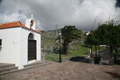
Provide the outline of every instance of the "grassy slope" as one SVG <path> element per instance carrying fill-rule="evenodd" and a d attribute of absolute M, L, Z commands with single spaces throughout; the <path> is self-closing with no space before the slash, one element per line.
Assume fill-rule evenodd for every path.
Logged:
<path fill-rule="evenodd" d="M 56 32 L 54 31 L 44 31 L 42 34 L 42 48 L 50 46 L 55 46 L 56 44 Z M 68 50 L 71 52 L 67 55 L 62 55 L 62 57 L 68 57 L 75 56 L 79 56 L 84 55 L 88 53 L 88 48 L 86 47 L 81 46 L 83 45 L 77 44 L 73 44 L 75 45 L 70 45 L 78 48 L 77 50 L 71 50 L 73 49 Z M 59 54 L 49 53 L 48 55 L 46 52 L 46 56 L 45 59 L 47 60 L 51 60 L 58 61 L 59 58 Z M 93 46 L 93 52 L 95 50 Z"/>
<path fill-rule="evenodd" d="M 83 45 L 78 44 L 76 45 L 72 45 L 78 47 L 80 49 L 74 50 L 70 49 L 69 51 L 71 52 L 67 55 L 62 55 L 62 57 L 68 57 L 79 56 L 83 55 L 88 54 L 88 48 L 86 47 L 81 46 Z M 46 55 L 45 59 L 48 60 L 58 61 L 59 59 L 59 54 L 55 54 L 51 53 L 52 54 L 46 54 Z M 104 50 L 105 48 L 106 47 L 101 47 L 101 50 Z M 95 47 L 93 45 L 93 51 L 95 51 Z"/>

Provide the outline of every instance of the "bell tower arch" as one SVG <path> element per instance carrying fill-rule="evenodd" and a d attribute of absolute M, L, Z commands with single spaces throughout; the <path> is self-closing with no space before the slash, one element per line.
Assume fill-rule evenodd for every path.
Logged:
<path fill-rule="evenodd" d="M 31 17 L 31 18 L 26 20 L 26 21 L 25 25 L 29 28 L 31 28 L 35 30 L 35 24 L 36 26 L 35 21 L 32 14 Z"/>

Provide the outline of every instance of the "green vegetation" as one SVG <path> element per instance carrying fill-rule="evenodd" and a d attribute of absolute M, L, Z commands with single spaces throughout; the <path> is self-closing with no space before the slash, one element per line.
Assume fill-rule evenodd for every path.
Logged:
<path fill-rule="evenodd" d="M 59 59 L 59 54 L 51 53 L 47 53 L 45 56 L 45 60 L 47 60 L 58 61 Z"/>
<path fill-rule="evenodd" d="M 71 57 L 78 56 L 85 55 L 89 53 L 88 50 L 89 50 L 88 47 L 83 46 L 85 45 L 78 44 L 74 44 L 76 45 L 71 45 L 73 46 L 79 49 L 73 50 L 75 49 L 69 49 L 69 54 L 67 55 L 62 54 L 62 58 L 65 57 Z M 52 53 L 48 53 L 47 55 L 46 53 L 45 59 L 48 60 L 58 61 L 59 59 L 59 54 Z M 106 48 L 105 47 L 101 47 L 101 50 L 105 50 Z M 95 46 L 93 46 L 93 51 L 95 51 Z"/>
<path fill-rule="evenodd" d="M 56 32 L 54 31 L 41 31 L 43 32 L 41 38 L 42 43 L 41 41 L 41 47 L 43 48 L 51 46 L 55 46 L 56 44 Z"/>
<path fill-rule="evenodd" d="M 75 49 L 69 49 L 69 52 L 71 52 L 67 55 L 63 55 L 63 57 L 68 57 L 79 56 L 83 55 L 88 54 L 88 48 L 83 46 L 79 44 L 75 45 L 71 45 L 73 46 L 77 48 L 79 48 L 74 50 Z"/>
<path fill-rule="evenodd" d="M 63 42 L 64 40 L 63 45 L 63 50 L 64 54 L 68 55 L 68 47 L 70 42 L 74 39 L 76 39 L 81 38 L 82 34 L 82 31 L 77 29 L 75 26 L 65 26 L 65 27 L 61 29 L 62 36 Z"/>
<path fill-rule="evenodd" d="M 115 51 L 117 56 L 118 52 L 118 47 L 120 47 L 120 24 L 118 25 L 115 24 L 113 20 L 111 21 L 110 21 L 104 24 L 98 26 L 98 29 L 97 29 L 93 31 L 91 31 L 91 34 L 89 34 L 86 40 L 86 44 L 93 46 L 92 45 L 98 46 L 96 45 L 109 45 L 110 47 L 110 55 L 114 54 L 113 53 L 113 48 Z M 97 51 L 97 48 L 96 49 Z"/>

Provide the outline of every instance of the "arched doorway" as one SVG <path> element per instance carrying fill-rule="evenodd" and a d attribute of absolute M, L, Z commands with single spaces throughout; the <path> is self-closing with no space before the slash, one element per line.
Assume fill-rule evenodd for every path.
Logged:
<path fill-rule="evenodd" d="M 32 60 L 36 60 L 36 40 L 34 40 L 34 36 L 31 32 L 28 36 L 28 61 Z"/>

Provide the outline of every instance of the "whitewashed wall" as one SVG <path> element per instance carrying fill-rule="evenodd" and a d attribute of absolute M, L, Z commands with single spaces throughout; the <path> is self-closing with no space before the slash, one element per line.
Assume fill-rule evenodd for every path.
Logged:
<path fill-rule="evenodd" d="M 17 28 L 10 28 L 4 29 L 0 29 L 0 39 L 2 39 L 2 48 L 0 52 L 0 63 L 15 63 L 17 67 L 18 66 L 20 65 L 20 56 L 19 58 L 20 54 L 20 42 L 19 44 L 20 40 L 20 34 L 21 36 L 20 31 L 20 27 L 15 27 Z"/>
<path fill-rule="evenodd" d="M 41 34 L 35 32 L 21 27 L 16 27 L 14 28 L 0 29 L 0 39 L 2 39 L 2 50 L 0 52 L 0 63 L 11 63 L 16 64 L 16 67 L 17 65 L 19 69 L 22 69 L 24 65 L 26 65 L 30 63 L 30 60 L 28 63 L 28 37 L 29 33 L 32 33 L 33 34 L 35 39 L 37 42 L 36 49 L 37 47 L 37 60 L 33 60 L 36 61 L 42 60 L 41 59 Z"/>
<path fill-rule="evenodd" d="M 20 62 L 21 65 L 20 68 L 23 68 L 22 64 L 23 65 L 24 65 L 28 64 L 32 62 L 41 60 L 41 34 L 35 32 L 24 28 L 22 28 L 21 31 L 21 47 L 20 52 L 21 50 L 20 54 L 21 52 L 20 57 L 21 57 L 20 60 L 21 64 Z M 37 46 L 36 44 L 37 52 L 36 50 L 37 55 L 35 56 L 37 56 L 37 60 L 34 60 L 30 62 L 30 60 L 28 63 L 28 36 L 31 32 L 34 36 L 34 38 L 37 42 Z M 24 55 L 24 56 L 23 57 L 23 55 Z"/>

